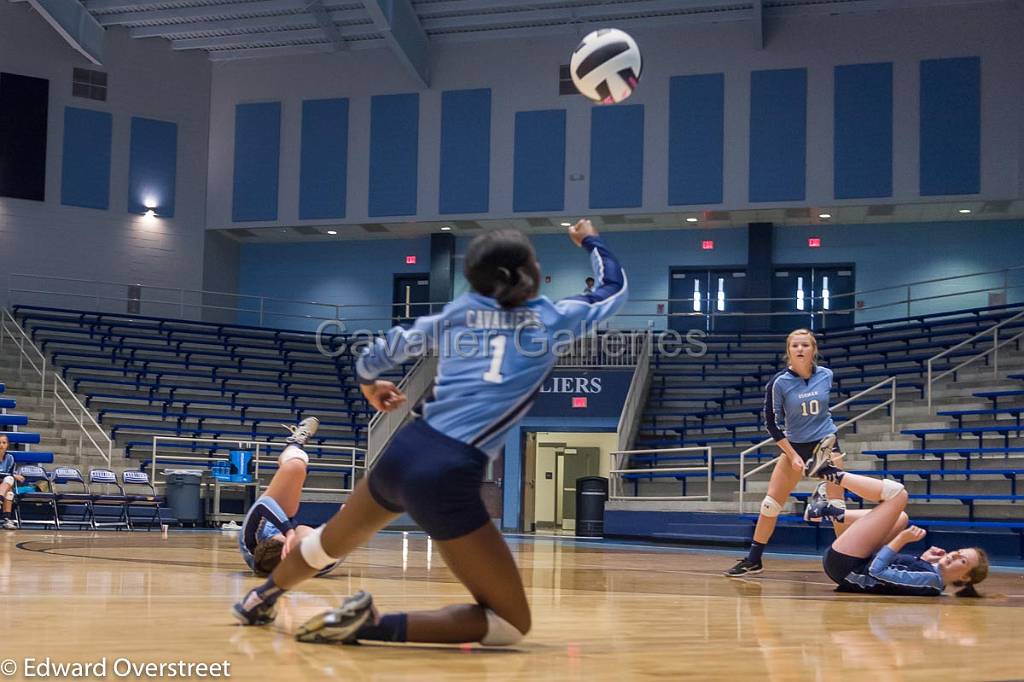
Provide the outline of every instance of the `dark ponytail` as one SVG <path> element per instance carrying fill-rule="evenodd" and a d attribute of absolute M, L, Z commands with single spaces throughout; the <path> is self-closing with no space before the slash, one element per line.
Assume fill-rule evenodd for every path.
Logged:
<path fill-rule="evenodd" d="M 537 294 L 539 288 L 540 270 L 531 244 L 526 236 L 517 230 L 505 229 L 485 233 L 473 239 L 468 248 L 465 263 L 465 276 L 476 292 L 495 299 L 503 308 L 515 308 L 523 305 Z"/>

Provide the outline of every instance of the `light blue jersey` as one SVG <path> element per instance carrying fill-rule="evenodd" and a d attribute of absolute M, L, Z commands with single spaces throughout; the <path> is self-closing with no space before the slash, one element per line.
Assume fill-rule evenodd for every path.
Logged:
<path fill-rule="evenodd" d="M 845 579 L 849 586 L 865 591 L 887 594 L 920 596 L 937 596 L 943 594 L 944 582 L 937 566 L 914 556 L 899 554 L 886 545 L 881 548 L 873 558 L 865 572 L 852 572 Z"/>
<path fill-rule="evenodd" d="M 0 475 L 9 475 L 14 473 L 16 464 L 14 456 L 11 452 L 7 452 L 0 464 Z"/>
<path fill-rule="evenodd" d="M 582 244 L 589 251 L 597 283 L 594 292 L 553 302 L 541 296 L 516 309 L 503 309 L 496 300 L 471 292 L 456 298 L 437 315 L 419 318 L 409 330 L 397 326 L 376 340 L 357 361 L 356 368 L 361 383 L 369 383 L 382 373 L 434 347 L 440 356 L 433 390 L 417 412 L 434 430 L 478 448 L 493 458 L 499 455 L 507 434 L 529 410 L 540 387 L 556 360 L 555 352 L 621 308 L 627 297 L 627 281 L 624 271 L 599 237 L 587 237 Z"/>
<path fill-rule="evenodd" d="M 816 442 L 837 431 L 830 412 L 829 405 L 833 376 L 833 372 L 826 367 L 814 366 L 812 375 L 806 380 L 790 369 L 777 373 L 767 384 L 764 411 L 765 422 L 770 435 L 777 441 L 787 438 L 790 442 L 801 443 Z"/>

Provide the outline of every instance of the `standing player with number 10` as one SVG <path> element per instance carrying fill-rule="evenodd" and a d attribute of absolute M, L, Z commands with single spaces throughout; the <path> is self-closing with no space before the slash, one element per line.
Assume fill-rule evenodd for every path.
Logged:
<path fill-rule="evenodd" d="M 627 284 L 624 272 L 589 221 L 581 220 L 568 230 L 572 242 L 589 252 L 597 285 L 594 292 L 553 302 L 537 294 L 542 274 L 529 238 L 515 230 L 496 230 L 476 237 L 468 247 L 464 273 L 473 290 L 451 301 L 440 314 L 418 319 L 410 329 L 394 328 L 378 340 L 355 363 L 363 394 L 377 410 L 392 411 L 406 399 L 393 383 L 376 378 L 433 345 L 439 348 L 439 363 L 433 391 L 408 425 L 399 429 L 368 475 L 358 483 L 347 503 L 331 520 L 297 543 L 300 551 L 290 551 L 265 584 L 249 592 L 233 613 L 243 625 L 265 625 L 274 619 L 277 598 L 361 545 L 405 511 L 433 538 L 452 573 L 468 588 L 476 603 L 449 606 L 438 610 L 377 615 L 370 594 L 361 591 L 345 600 L 341 606 L 314 617 L 298 629 L 299 641 L 351 643 L 360 640 L 437 643 L 477 642 L 498 646 L 515 644 L 531 629 L 531 615 L 522 581 L 511 553 L 482 502 L 481 486 L 487 462 L 503 451 L 506 437 L 530 408 L 562 345 L 591 325 L 611 317 L 626 300 Z"/>
<path fill-rule="evenodd" d="M 837 429 L 830 414 L 829 403 L 834 373 L 828 368 L 818 365 L 818 345 L 813 333 L 806 329 L 796 329 L 786 337 L 786 354 L 787 368 L 773 376 L 766 386 L 764 416 L 767 429 L 782 451 L 776 462 L 765 498 L 762 502 L 749 554 L 724 573 L 731 578 L 760 573 L 763 569 L 762 554 L 774 531 L 778 517 L 786 501 L 804 476 L 814 476 L 827 464 L 835 464 L 831 460 L 833 449 L 838 450 Z M 845 507 L 843 490 L 832 483 L 823 483 L 815 491 L 808 503 L 805 520 L 815 520 L 827 515 L 832 519 L 837 535 L 842 533 Z"/>

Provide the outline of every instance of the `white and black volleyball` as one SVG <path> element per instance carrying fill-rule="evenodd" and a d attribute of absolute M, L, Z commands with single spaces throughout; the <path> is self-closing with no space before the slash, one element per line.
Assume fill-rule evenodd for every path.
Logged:
<path fill-rule="evenodd" d="M 609 28 L 596 30 L 584 37 L 571 56 L 570 71 L 573 82 L 580 93 L 598 103 L 608 104 L 621 102 L 629 97 L 639 82 L 642 69 L 642 57 L 636 41 L 624 31 Z"/>

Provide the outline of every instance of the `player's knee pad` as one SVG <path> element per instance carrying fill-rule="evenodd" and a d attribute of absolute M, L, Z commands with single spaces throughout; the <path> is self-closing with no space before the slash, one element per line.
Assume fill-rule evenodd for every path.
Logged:
<path fill-rule="evenodd" d="M 3 477 L 2 483 L 9 486 L 15 486 L 16 481 L 12 475 L 7 475 Z"/>
<path fill-rule="evenodd" d="M 486 646 L 507 646 L 518 643 L 524 636 L 517 628 L 505 620 L 490 609 L 485 609 L 488 629 L 486 634 L 479 642 Z"/>
<path fill-rule="evenodd" d="M 9 490 L 5 493 L 4 498 L 9 501 L 13 501 L 15 497 L 15 493 L 11 490 Z"/>
<path fill-rule="evenodd" d="M 309 459 L 307 453 L 297 446 L 293 445 L 288 445 L 284 450 L 279 457 L 279 465 L 283 465 L 287 462 L 293 460 L 299 460 L 308 465 Z"/>
<path fill-rule="evenodd" d="M 761 504 L 760 511 L 761 515 L 768 517 L 778 517 L 784 506 L 770 496 L 766 495 Z"/>
<path fill-rule="evenodd" d="M 905 489 L 903 484 L 891 479 L 882 479 L 882 486 L 881 501 L 889 500 L 897 496 L 902 491 Z"/>
<path fill-rule="evenodd" d="M 334 564 L 338 559 L 329 555 L 324 549 L 321 543 L 321 537 L 324 526 L 320 526 L 303 539 L 300 544 L 300 550 L 302 557 L 306 564 L 315 569 L 322 569 Z"/>

